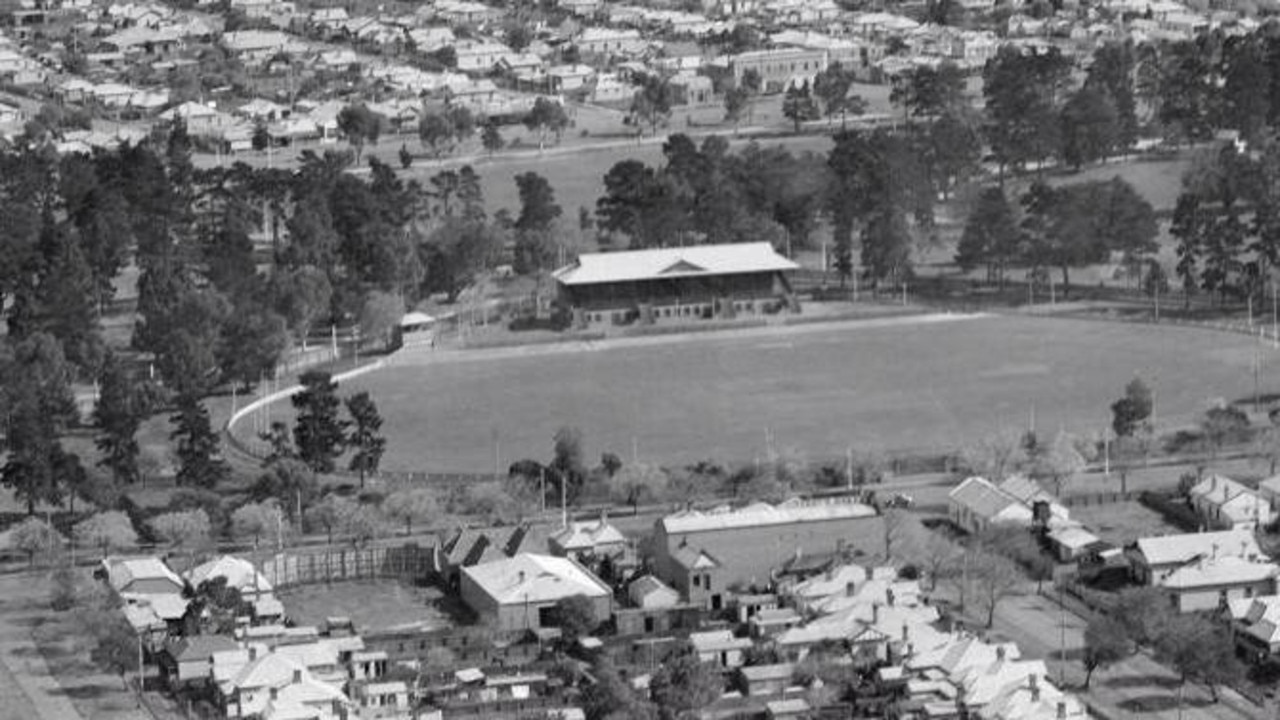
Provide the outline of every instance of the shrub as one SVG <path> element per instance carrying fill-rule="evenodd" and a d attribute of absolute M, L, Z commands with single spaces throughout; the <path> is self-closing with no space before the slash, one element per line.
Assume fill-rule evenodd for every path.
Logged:
<path fill-rule="evenodd" d="M 1202 524 L 1200 519 L 1192 509 L 1185 503 L 1163 494 L 1145 491 L 1139 495 L 1139 502 L 1145 506 L 1161 514 L 1165 521 L 1186 532 L 1196 532 Z"/>

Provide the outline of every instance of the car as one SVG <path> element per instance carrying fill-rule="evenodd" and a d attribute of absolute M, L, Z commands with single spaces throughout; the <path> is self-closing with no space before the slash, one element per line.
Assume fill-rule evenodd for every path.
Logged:
<path fill-rule="evenodd" d="M 914 499 L 909 495 L 902 493 L 895 493 L 888 502 L 888 507 L 908 508 L 914 506 Z"/>

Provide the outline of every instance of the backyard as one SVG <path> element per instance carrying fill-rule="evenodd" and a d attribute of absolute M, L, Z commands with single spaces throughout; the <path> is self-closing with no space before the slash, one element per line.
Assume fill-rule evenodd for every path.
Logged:
<path fill-rule="evenodd" d="M 444 593 L 434 587 L 417 587 L 391 580 L 378 581 L 357 581 L 303 586 L 279 592 L 279 597 L 285 606 L 289 618 L 299 625 L 322 625 L 327 618 L 348 617 L 360 632 L 410 627 L 430 629 L 446 626 L 454 622 L 451 613 L 446 606 L 448 601 Z"/>

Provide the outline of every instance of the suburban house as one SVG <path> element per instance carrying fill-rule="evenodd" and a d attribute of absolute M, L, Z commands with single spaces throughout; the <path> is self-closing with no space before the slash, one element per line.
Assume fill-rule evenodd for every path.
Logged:
<path fill-rule="evenodd" d="M 695 595 L 705 597 L 708 608 L 717 609 L 725 605 L 724 588 L 729 584 L 764 585 L 771 581 L 775 571 L 796 555 L 822 554 L 846 547 L 873 555 L 883 546 L 883 522 L 873 507 L 846 498 L 815 500 L 791 500 L 775 505 L 758 503 L 738 509 L 720 508 L 708 511 L 688 510 L 663 517 L 655 525 L 654 573 L 678 589 L 693 603 Z M 714 587 L 708 594 L 704 587 L 708 578 Z"/>
<path fill-rule="evenodd" d="M 575 262 L 553 272 L 561 301 L 573 310 L 577 324 L 603 323 L 624 324 L 637 320 L 648 325 L 658 319 L 732 317 L 739 313 L 756 313 L 778 309 L 791 292 L 788 274 L 799 266 L 776 252 L 770 243 L 758 242 L 581 254 Z"/>
<path fill-rule="evenodd" d="M 1125 549 L 1131 564 L 1133 576 L 1138 582 L 1152 586 L 1161 584 L 1161 580 L 1171 572 L 1200 558 L 1214 558 L 1226 556 L 1233 556 L 1253 562 L 1266 562 L 1267 558 L 1262 553 L 1252 533 L 1244 530 L 1228 530 L 1214 532 L 1192 533 L 1138 539 L 1132 546 Z"/>
<path fill-rule="evenodd" d="M 444 542 L 438 557 L 438 572 L 452 586 L 456 587 L 460 582 L 462 569 L 480 564 L 513 557 L 523 552 L 545 552 L 547 548 L 546 536 L 539 526 L 519 525 L 506 527 L 484 528 L 462 528 Z"/>
<path fill-rule="evenodd" d="M 781 694 L 793 684 L 792 679 L 795 667 L 792 663 L 777 663 L 744 667 L 739 669 L 740 685 L 745 695 L 754 697 Z"/>
<path fill-rule="evenodd" d="M 238 644 L 232 639 L 224 635 L 195 635 L 190 637 L 176 638 L 166 643 L 164 647 L 157 655 L 157 661 L 166 683 L 171 687 L 189 683 L 212 682 L 213 656 L 217 653 L 239 648 Z"/>
<path fill-rule="evenodd" d="M 606 514 L 602 513 L 601 517 L 595 521 L 572 521 L 560 530 L 550 535 L 548 545 L 552 553 L 579 559 L 586 555 L 609 556 L 621 555 L 627 549 L 628 541 L 624 535 L 608 522 Z"/>
<path fill-rule="evenodd" d="M 220 578 L 225 580 L 226 586 L 238 590 L 243 598 L 254 606 L 254 617 L 260 621 L 279 621 L 283 619 L 284 608 L 281 602 L 274 596 L 272 585 L 257 569 L 251 562 L 234 556 L 224 555 L 192 568 L 186 574 L 186 578 L 193 588 L 197 588 L 205 582 Z"/>
<path fill-rule="evenodd" d="M 102 560 L 102 570 L 104 578 L 115 592 L 119 594 L 150 595 L 183 594 L 185 582 L 159 558 L 151 556 L 132 558 L 109 558 Z"/>
<path fill-rule="evenodd" d="M 700 661 L 717 665 L 722 670 L 731 670 L 741 667 L 745 662 L 745 652 L 755 645 L 750 638 L 736 638 L 731 630 L 715 630 L 690 633 L 689 640 Z"/>
<path fill-rule="evenodd" d="M 583 596 L 590 600 L 595 622 L 607 621 L 612 611 L 612 590 L 573 559 L 528 553 L 523 553 L 514 557 L 463 568 L 461 576 L 461 596 L 464 602 L 486 622 L 498 630 L 533 630 L 554 625 L 554 609 L 558 601 L 575 596 Z"/>
<path fill-rule="evenodd" d="M 1241 652 L 1256 661 L 1261 661 L 1280 653 L 1280 595 L 1268 595 L 1249 598 L 1239 598 L 1228 601 L 1228 614 L 1237 648 Z"/>
<path fill-rule="evenodd" d="M 681 594 L 652 575 L 645 575 L 634 580 L 628 585 L 627 592 L 628 597 L 636 607 L 647 609 L 670 608 L 679 604 Z"/>
<path fill-rule="evenodd" d="M 1271 522 L 1274 517 L 1274 512 L 1269 501 L 1254 490 L 1234 480 L 1215 473 L 1204 478 L 1188 491 L 1189 502 L 1206 526 L 1227 529 L 1254 530 Z"/>
<path fill-rule="evenodd" d="M 303 665 L 290 658 L 274 653 L 261 653 L 250 647 L 250 660 L 220 689 L 227 718 L 277 717 L 312 718 L 319 720 L 335 720 L 346 717 L 351 702 L 339 689 L 312 676 Z"/>
<path fill-rule="evenodd" d="M 1214 610 L 1234 599 L 1249 598 L 1276 594 L 1276 577 L 1280 574 L 1280 566 L 1267 562 L 1258 562 L 1231 555 L 1217 556 L 1198 556 L 1195 560 L 1169 571 L 1158 580 L 1157 585 L 1169 593 L 1175 609 L 1181 612 Z"/>
<path fill-rule="evenodd" d="M 1033 511 L 1031 507 L 984 478 L 974 476 L 967 479 L 948 494 L 948 515 L 953 524 L 971 534 L 977 534 L 994 525 L 1001 524 L 1028 527 L 1033 523 Z"/>

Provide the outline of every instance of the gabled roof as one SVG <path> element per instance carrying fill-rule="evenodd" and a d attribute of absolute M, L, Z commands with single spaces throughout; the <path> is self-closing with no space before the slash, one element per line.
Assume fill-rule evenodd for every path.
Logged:
<path fill-rule="evenodd" d="M 626 544 L 626 537 L 603 518 L 595 521 L 575 521 L 550 536 L 550 540 L 554 541 L 559 547 L 566 551 L 581 550 L 589 550 L 602 545 Z"/>
<path fill-rule="evenodd" d="M 111 586 L 118 592 L 126 592 L 134 582 L 141 580 L 160 579 L 169 581 L 180 591 L 184 586 L 184 581 L 160 559 L 154 556 L 134 558 L 110 558 L 103 561 Z"/>
<path fill-rule="evenodd" d="M 758 242 L 639 250 L 607 253 L 582 253 L 574 264 L 556 270 L 553 275 L 560 284 L 570 286 L 643 280 L 659 278 L 786 271 L 797 269 L 797 264 L 778 254 L 769 242 Z"/>
<path fill-rule="evenodd" d="M 1015 497 L 983 478 L 974 476 L 967 479 L 949 493 L 949 501 L 967 509 L 975 515 L 990 520 L 1013 508 L 1012 513 L 1021 516 L 1025 515 L 1026 519 L 1031 519 L 1031 509 Z"/>
<path fill-rule="evenodd" d="M 1199 555 L 1210 557 L 1217 555 L 1231 555 L 1247 558 L 1260 558 L 1262 554 L 1251 531 L 1243 530 L 1226 530 L 1213 532 L 1192 533 L 1145 538 L 1136 541 L 1136 548 L 1149 565 L 1160 565 L 1187 562 Z"/>
<path fill-rule="evenodd" d="M 720 566 L 720 562 L 707 552 L 687 546 L 683 546 L 676 549 L 672 554 L 672 559 L 687 570 L 702 569 L 712 569 Z"/>
<path fill-rule="evenodd" d="M 229 682 L 234 688 L 249 689 L 269 687 L 280 687 L 292 683 L 296 671 L 306 673 L 306 668 L 300 663 L 292 658 L 272 652 L 267 652 L 243 666 Z"/>
<path fill-rule="evenodd" d="M 545 603 L 576 595 L 585 595 L 592 598 L 607 597 L 612 593 L 606 585 L 571 559 L 528 553 L 523 553 L 514 557 L 464 568 L 463 574 L 499 603 Z"/>
<path fill-rule="evenodd" d="M 1252 489 L 1228 477 L 1215 473 L 1207 476 L 1188 491 L 1188 496 L 1215 505 L 1222 505 L 1239 496 L 1255 494 Z"/>
<path fill-rule="evenodd" d="M 228 555 L 223 556 L 197 566 L 187 572 L 186 576 L 192 586 L 197 588 L 205 581 L 221 577 L 227 579 L 227 587 L 234 588 L 243 592 L 268 593 L 274 590 L 268 580 L 257 571 L 253 563 L 243 559 Z"/>
<path fill-rule="evenodd" d="M 628 587 L 628 595 L 634 599 L 646 597 L 654 593 L 661 593 L 679 596 L 675 590 L 652 575 L 645 575 L 632 581 Z"/>

